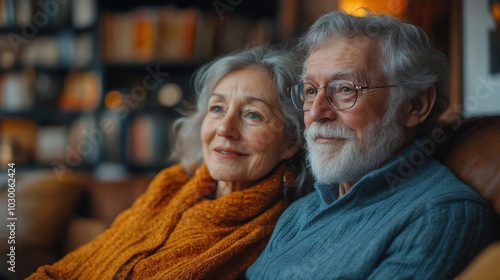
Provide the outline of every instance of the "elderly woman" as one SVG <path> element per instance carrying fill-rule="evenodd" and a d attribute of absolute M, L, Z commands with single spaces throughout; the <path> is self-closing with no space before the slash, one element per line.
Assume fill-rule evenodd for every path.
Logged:
<path fill-rule="evenodd" d="M 303 125 L 299 111 L 295 110 L 286 94 L 286 86 L 296 83 L 295 63 L 291 55 L 284 51 L 260 48 L 254 48 L 223 57 L 201 68 L 194 77 L 194 87 L 198 97 L 197 107 L 193 114 L 180 119 L 176 124 L 177 134 L 174 154 L 181 163 L 165 169 L 155 177 L 145 194 L 140 197 L 131 208 L 123 212 L 109 229 L 90 243 L 69 254 L 57 263 L 39 268 L 30 278 L 36 279 L 231 279 L 243 277 L 247 267 L 254 262 L 266 245 L 277 220 L 289 203 L 289 196 L 299 196 L 308 178 L 299 150 L 302 144 Z"/>

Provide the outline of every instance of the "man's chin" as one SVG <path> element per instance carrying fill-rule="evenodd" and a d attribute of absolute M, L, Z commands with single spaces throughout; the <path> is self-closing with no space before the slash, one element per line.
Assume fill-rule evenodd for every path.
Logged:
<path fill-rule="evenodd" d="M 364 174 L 368 172 L 379 164 L 372 162 L 361 154 L 349 152 L 341 149 L 331 149 L 311 148 L 308 157 L 308 163 L 316 181 L 323 184 L 332 184 L 346 182 L 354 182 L 359 180 L 362 176 Z"/>

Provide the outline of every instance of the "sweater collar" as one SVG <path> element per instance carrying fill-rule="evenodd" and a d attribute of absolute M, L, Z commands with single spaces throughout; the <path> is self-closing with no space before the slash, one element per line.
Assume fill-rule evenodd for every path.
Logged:
<path fill-rule="evenodd" d="M 394 187 L 406 178 L 410 176 L 416 169 L 426 161 L 430 156 L 421 141 L 416 140 L 402 151 L 391 159 L 391 160 L 380 167 L 368 173 L 364 176 L 356 183 L 352 187 L 341 199 L 352 197 L 370 197 L 390 187 Z M 323 184 L 315 181 L 314 186 L 324 204 L 330 204 L 339 199 L 339 187 L 338 183 L 330 184 Z"/>

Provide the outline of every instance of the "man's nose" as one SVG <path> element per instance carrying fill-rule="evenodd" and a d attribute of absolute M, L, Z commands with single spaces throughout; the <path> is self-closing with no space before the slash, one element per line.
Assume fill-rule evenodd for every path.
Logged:
<path fill-rule="evenodd" d="M 319 87 L 316 96 L 310 109 L 307 113 L 309 117 L 312 122 L 321 122 L 335 119 L 337 117 L 337 113 L 335 109 L 331 106 L 327 98 L 326 87 Z"/>

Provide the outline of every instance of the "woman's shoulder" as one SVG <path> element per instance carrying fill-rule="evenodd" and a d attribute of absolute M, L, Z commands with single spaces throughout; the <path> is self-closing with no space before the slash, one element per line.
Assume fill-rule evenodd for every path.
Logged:
<path fill-rule="evenodd" d="M 148 187 L 146 193 L 153 193 L 157 195 L 160 191 L 162 193 L 169 192 L 169 189 L 177 189 L 189 180 L 191 177 L 185 170 L 182 165 L 178 164 L 165 168 L 155 175 Z"/>
<path fill-rule="evenodd" d="M 176 164 L 171 166 L 163 169 L 155 175 L 151 183 L 152 184 L 164 183 L 166 181 L 182 181 L 184 182 L 190 178 L 190 175 L 188 175 L 184 168 L 181 164 Z"/>

